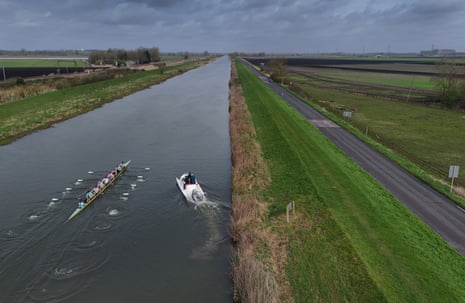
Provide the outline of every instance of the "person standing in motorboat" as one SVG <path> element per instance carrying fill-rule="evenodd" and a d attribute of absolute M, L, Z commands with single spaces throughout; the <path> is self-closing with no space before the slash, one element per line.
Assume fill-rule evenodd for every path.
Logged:
<path fill-rule="evenodd" d="M 191 184 L 196 184 L 196 178 L 194 174 L 191 174 L 190 180 Z"/>
<path fill-rule="evenodd" d="M 186 185 L 191 184 L 192 184 L 192 178 L 193 176 L 191 172 L 189 171 L 187 175 L 184 177 L 182 181 L 183 181 L 184 185 L 184 190 L 186 187 Z"/>

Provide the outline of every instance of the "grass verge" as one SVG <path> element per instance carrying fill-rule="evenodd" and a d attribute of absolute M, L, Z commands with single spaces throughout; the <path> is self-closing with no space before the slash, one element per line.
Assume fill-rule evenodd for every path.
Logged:
<path fill-rule="evenodd" d="M 457 302 L 465 301 L 465 291 L 461 286 L 465 271 L 465 260 L 419 219 L 389 194 L 383 187 L 326 139 L 319 131 L 269 89 L 242 64 L 237 64 L 238 71 L 248 108 L 251 114 L 264 159 L 271 175 L 271 184 L 255 195 L 268 202 L 268 215 L 261 224 L 268 225 L 278 238 L 287 243 L 287 273 L 292 286 L 292 294 L 296 302 Z M 285 205 L 291 200 L 296 201 L 298 212 L 290 225 L 282 224 Z"/>

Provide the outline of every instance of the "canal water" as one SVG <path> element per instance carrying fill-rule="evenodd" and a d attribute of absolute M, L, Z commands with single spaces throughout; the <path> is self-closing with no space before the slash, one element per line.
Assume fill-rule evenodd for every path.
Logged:
<path fill-rule="evenodd" d="M 228 85 L 230 70 L 228 58 L 224 57 L 209 65 L 196 69 L 140 92 L 105 105 L 99 109 L 55 125 L 51 128 L 36 132 L 0 149 L 0 302 L 231 302 L 232 290 L 230 275 L 231 242 L 228 235 L 231 202 L 230 173 L 231 169 L 228 118 Z M 102 176 L 120 162 L 132 159 L 131 164 L 125 174 L 97 200 L 74 219 L 67 223 L 67 218 L 75 208 L 77 199 Z M 187 171 L 193 171 L 207 195 L 207 201 L 195 204 L 186 201 L 176 186 L 175 178 Z"/>

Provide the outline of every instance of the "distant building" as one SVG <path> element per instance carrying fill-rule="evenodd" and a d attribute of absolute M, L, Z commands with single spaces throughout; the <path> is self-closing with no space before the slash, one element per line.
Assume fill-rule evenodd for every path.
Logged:
<path fill-rule="evenodd" d="M 425 50 L 420 52 L 420 56 L 431 57 L 445 57 L 456 56 L 456 51 L 453 49 L 433 49 L 431 50 Z"/>

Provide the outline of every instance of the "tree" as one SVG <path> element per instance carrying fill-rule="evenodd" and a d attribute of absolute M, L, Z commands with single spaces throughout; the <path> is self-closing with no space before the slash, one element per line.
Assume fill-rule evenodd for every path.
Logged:
<path fill-rule="evenodd" d="M 286 59 L 284 58 L 274 58 L 270 60 L 269 60 L 267 64 L 269 69 L 271 73 L 271 76 L 274 81 L 281 82 L 281 84 L 283 84 L 285 79 L 286 73 L 285 65 Z"/>
<path fill-rule="evenodd" d="M 149 49 L 150 54 L 151 62 L 159 62 L 160 60 L 160 56 L 159 49 L 155 47 Z"/>
<path fill-rule="evenodd" d="M 443 58 L 438 66 L 437 76 L 433 79 L 439 91 L 439 98 L 442 104 L 448 107 L 456 107 L 464 97 L 460 89 L 463 84 L 459 82 L 458 75 L 458 68 L 454 61 L 450 59 Z"/>

